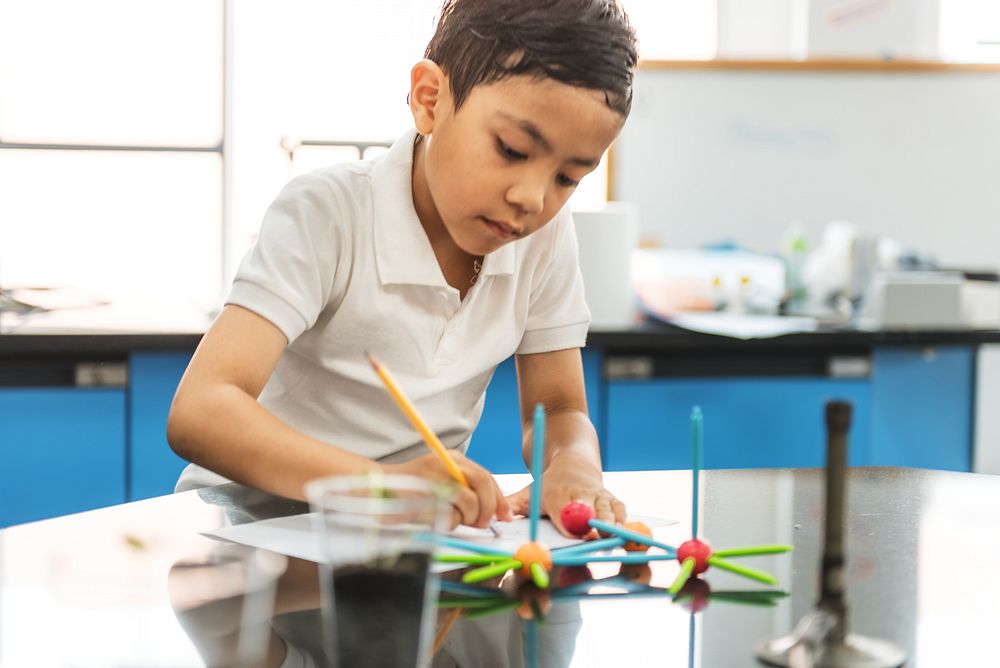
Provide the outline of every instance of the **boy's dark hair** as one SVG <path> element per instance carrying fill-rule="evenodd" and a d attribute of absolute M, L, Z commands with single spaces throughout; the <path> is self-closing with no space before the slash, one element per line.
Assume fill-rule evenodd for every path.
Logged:
<path fill-rule="evenodd" d="M 627 118 L 632 100 L 633 70 L 638 60 L 635 33 L 617 0 L 445 0 L 435 32 L 425 52 L 425 57 L 437 63 L 448 76 L 456 110 L 460 107 L 476 85 L 493 83 L 510 76 L 523 75 L 550 78 L 570 85 L 604 91 L 609 107 Z"/>

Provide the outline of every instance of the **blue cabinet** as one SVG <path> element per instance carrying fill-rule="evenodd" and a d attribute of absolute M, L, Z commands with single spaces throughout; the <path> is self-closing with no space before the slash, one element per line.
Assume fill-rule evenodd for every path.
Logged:
<path fill-rule="evenodd" d="M 871 353 L 871 374 L 865 378 L 791 377 L 658 378 L 651 380 L 612 380 L 607 383 L 606 468 L 610 470 L 689 468 L 691 454 L 689 415 L 693 405 L 700 405 L 705 415 L 704 464 L 710 468 L 815 467 L 825 463 L 824 405 L 828 399 L 848 399 L 854 407 L 849 446 L 850 465 L 901 466 L 963 471 L 971 471 L 975 349 L 971 346 L 876 346 Z"/>
<path fill-rule="evenodd" d="M 191 356 L 191 351 L 134 353 L 129 357 L 128 384 L 126 388 L 42 387 L 0 389 L 0 526 L 40 519 L 171 493 L 185 462 L 173 453 L 166 441 L 166 420 L 174 391 Z"/>
<path fill-rule="evenodd" d="M 882 347 L 875 350 L 872 379 L 873 426 L 871 464 L 904 466 L 963 471 L 970 471 L 972 466 L 975 359 L 975 350 L 969 346 L 941 346 L 921 348 L 912 347 Z"/>
<path fill-rule="evenodd" d="M 522 435 L 516 371 L 513 357 L 509 358 L 497 368 L 486 394 L 484 410 L 479 424 L 473 435 L 468 455 L 492 473 L 523 473 L 527 471 L 521 452 Z M 583 349 L 582 356 L 587 393 L 588 407 L 592 421 L 600 436 L 603 411 L 602 368 L 603 355 L 600 350 Z"/>
<path fill-rule="evenodd" d="M 190 351 L 152 352 L 133 353 L 129 359 L 129 385 L 128 392 L 130 412 L 129 427 L 129 501 L 172 493 L 177 479 L 187 462 L 174 454 L 166 440 L 166 423 L 173 395 L 192 355 Z"/>
<path fill-rule="evenodd" d="M 0 388 L 0 527 L 122 503 L 126 500 L 126 403 L 125 390 L 120 388 L 101 388 L 46 387 L 42 388 Z"/>
<path fill-rule="evenodd" d="M 868 464 L 871 458 L 870 431 L 870 390 L 867 380 L 843 380 L 824 378 L 734 378 L 711 379 L 678 378 L 643 381 L 610 381 L 608 390 L 607 455 L 605 465 L 607 470 L 660 469 L 683 469 L 691 467 L 691 438 L 690 415 L 693 406 L 700 405 L 704 416 L 704 464 L 706 468 L 813 467 L 823 465 L 825 454 L 824 404 L 829 398 L 850 400 L 854 406 L 850 438 L 850 460 L 853 465 Z"/>
<path fill-rule="evenodd" d="M 975 361 L 974 345 L 925 347 L 876 345 L 871 351 L 871 375 L 849 380 L 814 375 L 701 377 L 698 364 L 689 376 L 631 380 L 604 378 L 605 349 L 584 349 L 583 360 L 590 414 L 599 435 L 606 470 L 690 468 L 690 408 L 699 404 L 704 412 L 705 464 L 708 468 L 811 467 L 823 465 L 825 441 L 823 406 L 828 399 L 848 399 L 855 411 L 850 434 L 850 464 L 904 466 L 968 471 L 971 467 Z M 133 352 L 129 357 L 128 388 L 0 387 L 0 526 L 12 524 L 170 493 L 185 463 L 171 451 L 166 440 L 166 422 L 172 397 L 193 351 Z M 498 367 L 486 395 L 484 413 L 472 440 L 469 455 L 494 473 L 524 472 L 517 381 L 513 358 Z M 674 362 L 686 354 L 674 352 Z"/>

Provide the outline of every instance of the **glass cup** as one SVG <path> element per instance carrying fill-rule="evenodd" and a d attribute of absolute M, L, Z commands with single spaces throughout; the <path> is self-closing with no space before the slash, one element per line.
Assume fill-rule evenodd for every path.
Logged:
<path fill-rule="evenodd" d="M 425 666 L 429 663 L 436 616 L 434 610 L 440 582 L 431 567 L 436 537 L 446 530 L 452 512 L 448 489 L 433 481 L 406 475 L 366 476 L 337 476 L 311 481 L 305 489 L 314 513 L 315 531 L 321 543 L 321 595 L 327 650 L 334 665 L 343 668 L 374 666 L 381 668 Z"/>

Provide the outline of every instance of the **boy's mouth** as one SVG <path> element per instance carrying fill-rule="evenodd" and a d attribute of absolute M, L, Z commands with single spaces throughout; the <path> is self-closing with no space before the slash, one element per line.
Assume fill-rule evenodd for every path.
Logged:
<path fill-rule="evenodd" d="M 510 224 L 505 222 L 493 220 L 481 215 L 481 219 L 487 227 L 494 235 L 503 240 L 508 240 L 521 234 L 521 230 Z"/>

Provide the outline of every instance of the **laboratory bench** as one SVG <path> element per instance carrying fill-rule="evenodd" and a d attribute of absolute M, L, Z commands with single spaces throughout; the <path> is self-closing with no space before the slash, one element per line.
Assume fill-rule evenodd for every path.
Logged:
<path fill-rule="evenodd" d="M 972 471 L 976 356 L 979 345 L 1000 342 L 1000 331 L 905 332 L 822 331 L 764 339 L 738 340 L 649 323 L 628 330 L 591 332 L 583 355 L 589 410 L 598 433 L 606 470 L 681 469 L 689 467 L 688 418 L 693 405 L 701 406 L 705 422 L 705 467 L 716 469 L 819 466 L 822 462 L 822 405 L 831 397 L 852 401 L 855 415 L 850 436 L 852 465 L 903 466 L 961 471 Z M 204 329 L 112 331 L 62 329 L 53 334 L 41 327 L 0 334 L 0 527 L 169 493 L 184 464 L 166 444 L 165 428 L 171 397 Z M 523 472 L 515 367 L 511 359 L 499 366 L 488 389 L 483 418 L 472 439 L 469 455 L 497 474 Z"/>
<path fill-rule="evenodd" d="M 290 558 L 265 627 L 239 623 L 256 617 L 242 601 L 253 601 L 227 567 L 228 544 L 201 534 L 229 525 L 306 512 L 305 505 L 229 484 L 13 527 L 0 531 L 0 666 L 172 666 L 227 665 L 224 652 L 255 627 L 274 634 L 275 658 L 309 655 L 323 667 L 318 570 L 313 562 Z M 823 526 L 823 474 L 819 469 L 751 469 L 702 472 L 701 535 L 716 549 L 790 542 L 794 552 L 735 560 L 777 576 L 777 586 L 761 585 L 714 568 L 705 573 L 694 600 L 673 602 L 664 592 L 680 570 L 676 561 L 655 561 L 648 571 L 634 566 L 621 572 L 661 589 L 660 594 L 619 596 L 627 590 L 621 581 L 607 580 L 578 601 L 553 596 L 543 624 L 534 625 L 511 611 L 478 618 L 463 614 L 442 639 L 433 667 L 458 665 L 599 667 L 616 666 L 690 666 L 698 668 L 752 668 L 755 645 L 763 639 L 789 632 L 817 601 Z M 1000 476 L 894 468 L 854 468 L 848 473 L 844 578 L 850 632 L 890 641 L 907 651 L 907 668 L 996 665 L 1000 583 L 994 559 L 1000 547 L 994 519 L 1000 515 Z M 656 538 L 676 547 L 690 536 L 691 475 L 689 471 L 632 471 L 606 474 L 607 487 L 627 503 L 629 513 L 678 521 L 655 529 Z M 590 565 L 589 578 L 614 578 L 620 570 L 616 563 Z M 509 493 L 525 485 L 527 475 L 498 475 L 500 488 Z M 775 591 L 773 607 L 744 592 Z M 448 623 L 448 610 L 438 615 L 438 632 Z"/>

